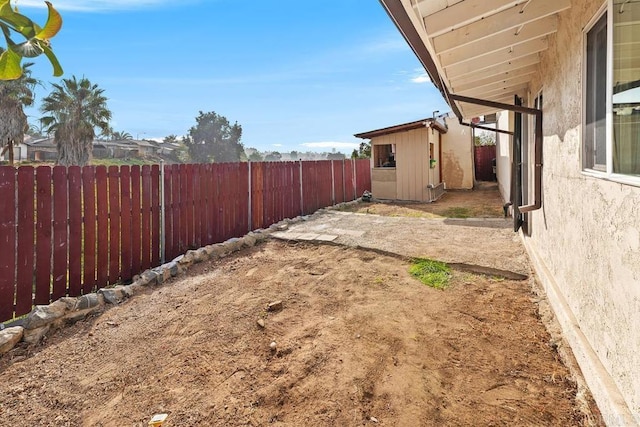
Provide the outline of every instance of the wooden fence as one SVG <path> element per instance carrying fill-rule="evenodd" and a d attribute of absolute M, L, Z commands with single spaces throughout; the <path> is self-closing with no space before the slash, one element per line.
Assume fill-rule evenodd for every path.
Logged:
<path fill-rule="evenodd" d="M 338 161 L 167 165 L 161 170 L 160 166 L 36 167 L 25 166 L 18 168 L 0 165 L 0 323 L 28 313 L 34 304 L 47 304 L 63 296 L 79 296 L 116 283 L 129 282 L 134 275 L 192 249 L 240 236 L 253 229 L 264 228 L 285 218 L 311 213 L 320 208 L 355 199 L 371 187 L 369 160 Z"/>

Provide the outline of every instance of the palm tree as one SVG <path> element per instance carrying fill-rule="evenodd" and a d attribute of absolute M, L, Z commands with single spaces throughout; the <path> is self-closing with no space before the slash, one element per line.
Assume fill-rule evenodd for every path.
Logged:
<path fill-rule="evenodd" d="M 14 162 L 14 146 L 22 143 L 24 139 L 24 135 L 28 128 L 27 117 L 24 112 L 23 107 L 32 105 L 34 101 L 33 89 L 39 80 L 31 77 L 31 72 L 29 68 L 33 63 L 25 63 L 22 67 L 22 75 L 18 79 L 12 80 L 0 80 L 0 155 L 8 152 L 9 158 L 9 162 L 12 166 Z M 0 55 L 4 49 L 0 47 Z"/>
<path fill-rule="evenodd" d="M 133 138 L 131 134 L 125 131 L 120 132 L 116 131 L 117 132 L 112 132 L 111 135 L 112 140 L 117 141 L 132 140 Z"/>
<path fill-rule="evenodd" d="M 53 90 L 50 95 L 43 99 L 41 111 L 47 115 L 42 118 L 42 122 L 48 133 L 53 133 L 58 152 L 57 163 L 64 166 L 76 165 L 83 166 L 89 163 L 92 151 L 92 143 L 96 135 L 95 130 L 97 128 L 104 132 L 108 130 L 111 113 L 107 106 L 107 98 L 103 95 L 104 91 L 84 77 L 79 80 L 73 75 L 71 79 L 63 79 L 61 84 L 53 84 Z"/>

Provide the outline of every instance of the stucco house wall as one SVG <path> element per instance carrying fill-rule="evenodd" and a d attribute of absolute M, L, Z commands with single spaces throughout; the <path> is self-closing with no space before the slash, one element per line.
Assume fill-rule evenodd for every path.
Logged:
<path fill-rule="evenodd" d="M 530 87 L 530 93 L 543 92 L 544 134 L 543 208 L 531 216 L 530 237 L 523 234 L 524 242 L 557 315 L 607 423 L 611 425 L 629 425 L 621 405 L 626 405 L 636 423 L 640 422 L 640 187 L 606 180 L 583 173 L 581 159 L 583 29 L 604 3 L 599 0 L 573 0 L 571 9 L 560 14 L 559 31 L 549 38 L 550 48 L 543 53 L 540 76 Z M 501 169 L 506 152 L 502 139 L 499 146 Z M 500 178 L 501 192 L 508 191 L 508 181 Z"/>
<path fill-rule="evenodd" d="M 442 135 L 442 177 L 447 189 L 472 189 L 474 185 L 474 163 L 473 142 L 471 128 L 459 124 L 456 118 L 447 120 L 447 125 L 448 129 L 447 133 Z"/>
<path fill-rule="evenodd" d="M 512 138 L 509 134 L 498 133 L 496 139 L 496 174 L 499 190 L 503 200 L 510 200 L 511 194 L 511 174 Z M 509 129 L 513 129 L 513 113 L 504 111 L 497 113 L 497 128 L 505 130 Z"/>

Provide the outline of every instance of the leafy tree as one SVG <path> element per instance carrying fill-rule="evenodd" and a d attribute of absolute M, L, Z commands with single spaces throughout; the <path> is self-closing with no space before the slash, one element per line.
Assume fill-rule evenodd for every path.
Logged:
<path fill-rule="evenodd" d="M 351 155 L 351 158 L 358 159 L 363 159 L 370 158 L 371 156 L 371 144 L 366 142 L 361 142 L 358 149 L 354 149 Z"/>
<path fill-rule="evenodd" d="M 120 140 L 132 140 L 133 138 L 131 134 L 127 132 L 123 131 L 123 132 L 116 131 L 111 133 L 111 139 L 115 141 Z"/>
<path fill-rule="evenodd" d="M 173 134 L 167 136 L 163 139 L 163 143 L 174 143 L 172 144 L 178 143 L 178 140 L 177 135 Z"/>
<path fill-rule="evenodd" d="M 258 151 L 255 151 L 248 156 L 248 160 L 254 162 L 259 162 L 263 161 L 263 157 L 262 156 Z"/>
<path fill-rule="evenodd" d="M 232 126 L 226 117 L 219 115 L 214 112 L 203 113 L 201 110 L 196 118 L 196 126 L 191 127 L 189 134 L 185 141 L 187 146 L 192 160 L 198 162 L 239 162 L 244 149 L 240 141 L 242 134 L 242 128 L 236 121 Z"/>
<path fill-rule="evenodd" d="M 23 58 L 33 58 L 43 54 L 48 58 L 53 68 L 53 76 L 61 76 L 64 72 L 50 46 L 50 39 L 58 33 L 62 25 L 62 18 L 49 1 L 45 1 L 48 8 L 48 18 L 44 27 L 39 26 L 26 16 L 21 14 L 11 6 L 10 0 L 0 0 L 0 29 L 5 38 L 6 46 L 0 53 L 0 80 L 14 80 L 19 78 L 23 71 L 21 64 Z M 12 39 L 15 34 L 25 39 L 23 42 L 17 43 Z"/>
<path fill-rule="evenodd" d="M 495 133 L 490 132 L 478 131 L 480 132 L 477 131 L 475 136 L 474 137 L 474 146 L 496 145 Z"/>
<path fill-rule="evenodd" d="M 342 153 L 333 151 L 332 153 L 328 153 L 326 158 L 328 159 L 326 160 L 341 160 L 345 159 L 346 156 Z"/>
<path fill-rule="evenodd" d="M 293 150 L 290 153 L 290 159 L 293 160 L 298 160 L 299 158 L 299 153 L 297 151 Z"/>
<path fill-rule="evenodd" d="M 282 157 L 281 153 L 275 151 L 266 155 L 264 158 L 265 161 L 272 161 L 270 162 L 276 161 L 280 161 Z"/>
<path fill-rule="evenodd" d="M 111 113 L 107 106 L 107 98 L 103 95 L 104 91 L 84 77 L 79 80 L 74 76 L 70 79 L 63 79 L 61 84 L 53 84 L 53 92 L 43 100 L 41 108 L 43 113 L 48 114 L 41 119 L 48 133 L 53 133 L 58 152 L 58 164 L 66 166 L 75 165 L 84 166 L 90 162 L 92 151 L 92 143 L 96 135 L 95 131 L 97 127 L 105 133 L 109 128 Z"/>
<path fill-rule="evenodd" d="M 33 105 L 34 97 L 33 91 L 38 81 L 31 77 L 31 72 L 29 68 L 32 64 L 26 62 L 22 67 L 21 75 L 17 79 L 9 80 L 0 80 L 0 154 L 4 154 L 8 151 L 9 162 L 12 166 L 14 162 L 14 146 L 22 143 L 24 139 L 24 135 L 29 129 L 27 118 L 22 107 Z"/>

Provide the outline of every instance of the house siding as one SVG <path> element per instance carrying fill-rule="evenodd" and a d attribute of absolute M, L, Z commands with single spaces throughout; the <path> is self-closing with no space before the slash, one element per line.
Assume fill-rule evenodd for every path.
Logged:
<path fill-rule="evenodd" d="M 572 1 L 572 8 L 560 15 L 559 31 L 550 38 L 550 48 L 543 54 L 540 77 L 530 88 L 532 95 L 543 89 L 544 136 L 543 207 L 531 215 L 530 237 L 523 234 L 524 241 L 541 280 L 606 422 L 610 425 L 627 425 L 632 422 L 640 423 L 640 299 L 640 188 L 588 176 L 582 172 L 581 159 L 582 83 L 582 45 L 583 29 L 602 5 L 602 1 L 576 1 Z M 503 144 L 500 148 L 499 168 L 506 153 Z M 501 192 L 508 192 L 507 184 L 501 179 Z"/>

